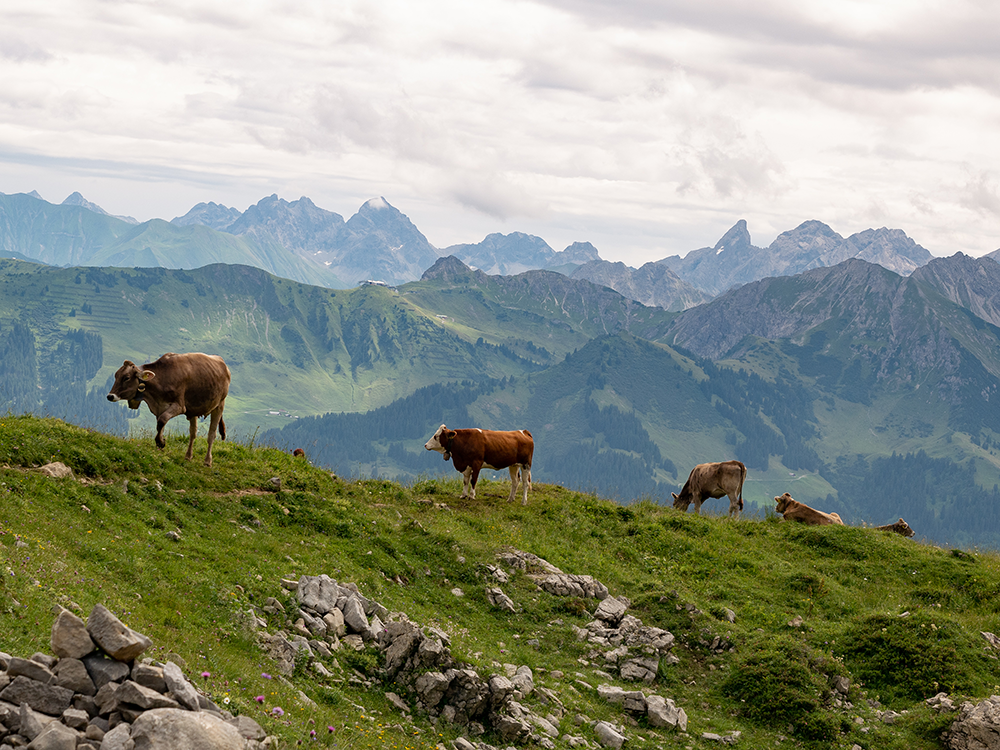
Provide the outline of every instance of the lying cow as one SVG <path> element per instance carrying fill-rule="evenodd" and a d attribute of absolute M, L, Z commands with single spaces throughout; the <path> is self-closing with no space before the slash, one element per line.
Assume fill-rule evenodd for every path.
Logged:
<path fill-rule="evenodd" d="M 730 501 L 729 515 L 733 516 L 743 510 L 742 490 L 747 471 L 746 467 L 741 461 L 732 460 L 723 462 L 699 464 L 692 470 L 679 495 L 671 492 L 674 499 L 673 507 L 685 512 L 693 501 L 696 514 L 700 514 L 700 507 L 706 499 L 728 496 Z"/>
<path fill-rule="evenodd" d="M 827 513 L 814 509 L 803 503 L 796 501 L 786 492 L 782 496 L 773 498 L 777 504 L 775 512 L 783 515 L 783 520 L 792 520 L 811 525 L 844 525 L 838 513 Z"/>
<path fill-rule="evenodd" d="M 127 359 L 116 373 L 113 386 L 107 397 L 110 402 L 127 401 L 129 408 L 138 409 L 143 401 L 157 418 L 156 446 L 161 449 L 166 446 L 162 431 L 169 420 L 182 414 L 189 419 L 190 437 L 186 458 L 191 461 L 197 430 L 197 418 L 211 414 L 205 465 L 212 466 L 212 447 L 217 430 L 221 439 L 226 440 L 226 427 L 223 418 L 224 403 L 227 396 L 231 378 L 230 371 L 221 357 L 199 353 L 166 353 L 155 362 L 138 366 Z"/>
<path fill-rule="evenodd" d="M 916 534 L 909 525 L 901 518 L 898 521 L 892 524 L 875 527 L 878 530 L 897 533 L 908 538 L 912 537 Z"/>
<path fill-rule="evenodd" d="M 462 498 L 475 499 L 475 489 L 481 469 L 486 468 L 495 470 L 510 469 L 511 489 L 508 501 L 514 501 L 519 483 L 523 488 L 523 504 L 527 504 L 528 491 L 531 485 L 531 467 L 533 452 L 533 437 L 527 430 L 507 431 L 482 430 L 478 428 L 450 430 L 443 423 L 425 445 L 425 449 L 441 452 L 445 461 L 452 459 L 454 467 L 464 475 Z"/>

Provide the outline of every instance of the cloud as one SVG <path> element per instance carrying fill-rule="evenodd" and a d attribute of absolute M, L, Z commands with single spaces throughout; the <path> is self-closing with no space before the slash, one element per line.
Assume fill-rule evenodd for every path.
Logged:
<path fill-rule="evenodd" d="M 996 178 L 990 173 L 981 171 L 977 173 L 970 174 L 962 192 L 960 201 L 963 206 L 977 213 L 990 216 L 1000 216 L 1000 195 Z"/>

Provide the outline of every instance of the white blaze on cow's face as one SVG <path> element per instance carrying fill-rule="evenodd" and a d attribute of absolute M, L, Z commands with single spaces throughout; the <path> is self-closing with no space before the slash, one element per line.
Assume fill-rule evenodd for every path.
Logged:
<path fill-rule="evenodd" d="M 424 449 L 445 453 L 446 449 L 442 443 L 442 437 L 447 428 L 443 423 L 430 439 L 425 444 Z"/>

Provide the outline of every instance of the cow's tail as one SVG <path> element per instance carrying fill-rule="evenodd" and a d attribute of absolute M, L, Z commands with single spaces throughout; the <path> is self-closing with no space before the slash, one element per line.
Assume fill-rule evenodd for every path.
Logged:
<path fill-rule="evenodd" d="M 218 432 L 219 436 L 223 441 L 226 440 L 226 428 L 224 418 L 220 418 L 218 428 Z"/>
<path fill-rule="evenodd" d="M 740 462 L 741 476 L 737 497 L 740 511 L 742 513 L 744 506 L 743 496 L 742 495 L 743 487 L 747 472 L 746 465 Z"/>

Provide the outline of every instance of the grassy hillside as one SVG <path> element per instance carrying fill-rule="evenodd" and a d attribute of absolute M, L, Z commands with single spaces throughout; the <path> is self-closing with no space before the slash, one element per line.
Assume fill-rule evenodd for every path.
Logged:
<path fill-rule="evenodd" d="M 1000 559 L 995 554 L 939 548 L 870 529 L 700 517 L 644 503 L 628 507 L 549 484 L 535 484 L 528 506 L 508 505 L 503 483 L 483 482 L 475 502 L 459 501 L 457 480 L 426 477 L 407 486 L 378 480 L 344 481 L 276 450 L 232 442 L 216 443 L 214 467 L 183 461 L 184 439 L 170 439 L 164 453 L 154 450 L 150 435 L 126 441 L 45 419 L 0 418 L 0 649 L 20 657 L 47 650 L 54 603 L 88 612 L 99 601 L 154 642 L 153 658 L 181 657 L 189 676 L 232 711 L 252 715 L 289 748 L 318 731 L 318 746 L 428 748 L 457 737 L 456 727 L 416 715 L 410 723 L 386 700 L 374 652 L 337 652 L 324 662 L 332 678 L 301 669 L 281 680 L 248 629 L 246 612 L 271 597 L 292 605 L 279 580 L 326 573 L 419 623 L 437 625 L 451 636 L 453 653 L 484 675 L 503 671 L 503 664 L 531 666 L 538 690 L 523 700 L 535 713 L 554 716 L 561 733 L 595 738 L 579 715 L 622 724 L 633 745 L 651 747 L 718 747 L 700 734 L 740 731 L 744 747 L 924 749 L 939 748 L 937 737 L 951 719 L 928 710 L 922 700 L 941 691 L 978 701 L 1000 690 L 1000 663 L 979 632 L 995 630 L 1000 606 Z M 539 555 L 568 573 L 591 575 L 631 602 L 628 613 L 675 634 L 677 665 L 663 664 L 650 687 L 608 678 L 602 650 L 577 639 L 573 628 L 588 624 L 596 602 L 550 596 L 519 572 L 503 588 L 518 606 L 516 615 L 502 614 L 487 603 L 485 567 L 507 545 Z M 673 698 L 690 716 L 687 736 L 633 721 L 595 693 L 602 682 Z M 36 468 L 57 459 L 74 469 L 75 479 L 50 480 Z M 830 692 L 837 675 L 851 679 L 845 701 Z M 878 718 L 888 708 L 903 714 L 890 726 Z M 267 616 L 269 632 L 283 626 L 280 618 Z"/>

